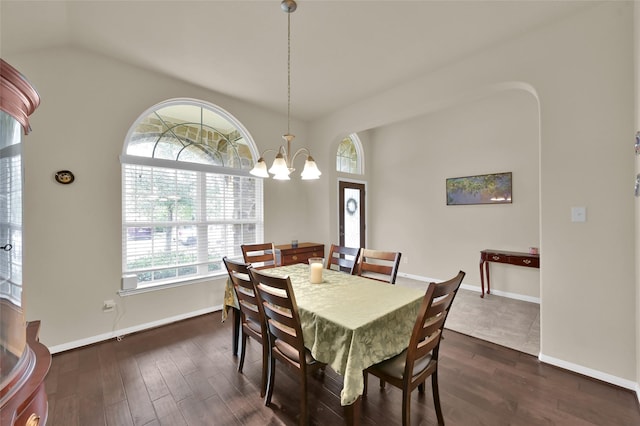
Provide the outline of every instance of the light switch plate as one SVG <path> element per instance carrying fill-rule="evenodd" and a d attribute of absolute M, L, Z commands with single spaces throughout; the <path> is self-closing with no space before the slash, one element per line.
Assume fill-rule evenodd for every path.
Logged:
<path fill-rule="evenodd" d="M 572 207 L 571 210 L 571 221 L 574 222 L 586 222 L 586 207 Z"/>

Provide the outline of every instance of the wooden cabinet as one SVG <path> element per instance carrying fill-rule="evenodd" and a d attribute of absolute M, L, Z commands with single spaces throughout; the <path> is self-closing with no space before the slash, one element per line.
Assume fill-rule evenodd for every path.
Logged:
<path fill-rule="evenodd" d="M 482 292 L 480 297 L 484 297 L 485 292 L 484 288 L 485 276 L 486 272 L 487 294 L 490 294 L 490 283 L 489 262 L 509 264 L 526 267 L 539 268 L 540 266 L 540 258 L 539 254 L 531 254 L 523 252 L 517 252 L 498 250 L 486 249 L 481 251 L 480 265 L 481 287 Z"/>
<path fill-rule="evenodd" d="M 39 106 L 39 97 L 36 91 L 18 71 L 0 58 L 0 175 L 3 181 L 0 190 L 0 264 L 0 425 L 5 426 L 37 426 L 46 424 L 48 409 L 44 381 L 51 364 L 50 351 L 38 341 L 39 321 L 26 323 L 22 300 L 24 285 L 22 273 L 23 265 L 23 214 L 22 135 L 29 132 L 29 116 Z"/>
<path fill-rule="evenodd" d="M 324 258 L 324 245 L 315 243 L 306 242 L 304 243 L 299 243 L 296 248 L 290 244 L 276 245 L 275 247 L 279 264 L 283 266 L 299 263 L 308 263 L 308 259 L 312 257 L 320 257 Z"/>

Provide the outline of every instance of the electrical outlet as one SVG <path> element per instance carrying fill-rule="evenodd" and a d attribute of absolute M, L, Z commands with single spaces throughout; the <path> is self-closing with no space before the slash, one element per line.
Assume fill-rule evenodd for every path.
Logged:
<path fill-rule="evenodd" d="M 103 303 L 103 309 L 102 307 L 103 312 L 109 312 L 114 310 L 116 305 L 115 301 L 113 300 L 105 300 Z"/>
<path fill-rule="evenodd" d="M 408 257 L 406 256 L 402 258 L 402 263 L 404 264 L 408 264 L 409 262 Z"/>

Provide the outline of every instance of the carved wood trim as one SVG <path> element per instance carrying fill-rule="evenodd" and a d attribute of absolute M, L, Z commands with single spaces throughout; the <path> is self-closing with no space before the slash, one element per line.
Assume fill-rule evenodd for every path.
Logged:
<path fill-rule="evenodd" d="M 0 109 L 13 117 L 22 125 L 25 135 L 31 130 L 29 123 L 29 117 L 35 110 L 39 106 L 40 98 L 34 87 L 14 68 L 4 60 L 0 59 Z"/>

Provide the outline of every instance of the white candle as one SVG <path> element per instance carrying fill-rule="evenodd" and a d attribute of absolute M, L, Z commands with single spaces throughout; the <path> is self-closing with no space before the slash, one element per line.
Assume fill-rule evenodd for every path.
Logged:
<path fill-rule="evenodd" d="M 317 284 L 322 282 L 322 275 L 323 265 L 320 263 L 312 263 L 310 266 L 310 282 L 314 284 Z"/>

